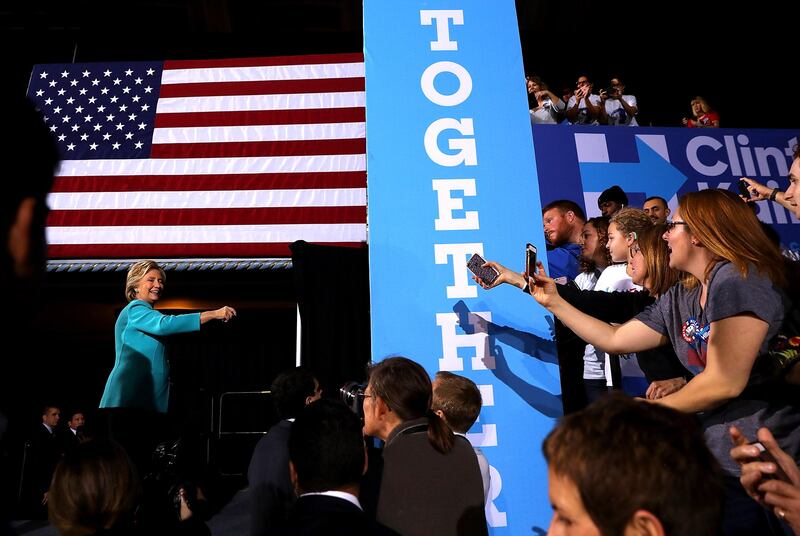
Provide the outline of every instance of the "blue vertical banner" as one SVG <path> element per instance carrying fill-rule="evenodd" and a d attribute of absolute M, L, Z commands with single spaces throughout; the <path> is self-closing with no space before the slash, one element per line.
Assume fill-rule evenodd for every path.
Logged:
<path fill-rule="evenodd" d="M 545 262 L 541 208 L 514 2 L 510 0 L 421 1 L 390 2 L 365 0 L 364 12 L 367 134 L 368 214 L 371 289 L 372 357 L 376 361 L 392 355 L 404 355 L 421 363 L 431 375 L 443 369 L 470 377 L 481 389 L 484 407 L 468 438 L 483 450 L 491 465 L 491 490 L 485 513 L 492 534 L 530 534 L 532 530 L 546 529 L 551 513 L 547 496 L 547 469 L 541 453 L 541 443 L 562 411 L 559 374 L 549 318 L 531 297 L 508 285 L 486 292 L 473 283 L 466 265 L 473 252 L 522 272 L 526 241 L 534 244 Z"/>

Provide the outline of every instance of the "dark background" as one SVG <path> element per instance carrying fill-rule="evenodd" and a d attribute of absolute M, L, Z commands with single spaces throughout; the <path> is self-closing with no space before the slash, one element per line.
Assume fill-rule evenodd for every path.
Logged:
<path fill-rule="evenodd" d="M 740 128 L 795 128 L 800 122 L 800 107 L 796 104 L 798 60 L 797 23 L 800 3 L 770 0 L 754 3 L 676 1 L 660 3 L 584 1 L 556 2 L 516 0 L 526 73 L 540 75 L 556 93 L 565 85 L 573 87 L 578 76 L 585 73 L 596 83 L 595 92 L 608 85 L 609 78 L 619 76 L 639 101 L 639 125 L 680 126 L 681 117 L 690 115 L 689 102 L 696 95 L 703 95 L 721 115 L 721 126 Z M 4 80 L 25 90 L 33 63 L 217 58 L 347 52 L 359 52 L 363 49 L 362 4 L 359 0 L 175 0 L 124 2 L 102 2 L 95 0 L 47 0 L 36 2 L 9 2 L 0 8 L 0 27 L 5 55 Z"/>

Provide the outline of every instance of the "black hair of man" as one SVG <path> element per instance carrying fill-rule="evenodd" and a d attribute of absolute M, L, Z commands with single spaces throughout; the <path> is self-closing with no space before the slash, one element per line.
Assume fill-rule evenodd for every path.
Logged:
<path fill-rule="evenodd" d="M 614 185 L 603 191 L 598 198 L 598 206 L 599 206 L 608 201 L 616 202 L 621 205 L 628 206 L 628 198 L 624 191 L 618 185 Z"/>
<path fill-rule="evenodd" d="M 307 397 L 314 396 L 317 384 L 314 375 L 307 369 L 300 366 L 290 371 L 284 372 L 278 375 L 271 385 L 271 396 L 279 417 L 283 419 L 295 418 L 305 407 Z"/>
<path fill-rule="evenodd" d="M 585 211 L 576 202 L 569 200 L 556 200 L 549 203 L 542 208 L 542 214 L 554 208 L 558 208 L 563 214 L 571 210 L 579 220 L 586 221 Z"/>
<path fill-rule="evenodd" d="M 339 401 L 322 399 L 309 404 L 298 416 L 292 427 L 288 444 L 289 458 L 295 469 L 297 476 L 297 485 L 303 493 L 331 491 L 359 484 L 365 467 L 365 447 L 362 430 L 363 425 L 358 417 Z"/>
<path fill-rule="evenodd" d="M 50 409 L 55 409 L 60 411 L 61 408 L 60 405 L 49 403 L 42 405 L 41 411 L 41 415 L 43 416 L 48 414 Z"/>
<path fill-rule="evenodd" d="M 645 204 L 653 200 L 658 200 L 662 203 L 665 208 L 668 208 L 668 204 L 667 200 L 660 196 L 652 196 L 647 198 L 644 202 Z"/>

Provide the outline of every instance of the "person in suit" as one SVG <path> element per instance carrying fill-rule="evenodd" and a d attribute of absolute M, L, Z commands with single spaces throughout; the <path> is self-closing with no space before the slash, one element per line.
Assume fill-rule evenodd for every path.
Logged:
<path fill-rule="evenodd" d="M 79 444 L 85 440 L 84 433 L 85 416 L 81 410 L 74 410 L 69 414 L 70 416 L 65 429 L 61 429 L 58 434 L 61 442 L 62 450 L 66 453 L 71 451 Z"/>
<path fill-rule="evenodd" d="M 278 375 L 271 385 L 271 396 L 280 419 L 256 445 L 248 469 L 250 524 L 250 536 L 262 536 L 270 533 L 285 522 L 288 511 L 295 499 L 295 494 L 290 477 L 288 444 L 290 432 L 295 419 L 305 406 L 319 399 L 321 395 L 319 383 L 309 370 L 302 367 Z"/>
<path fill-rule="evenodd" d="M 39 519 L 46 519 L 50 484 L 55 469 L 63 454 L 62 446 L 57 435 L 57 427 L 60 420 L 60 410 L 57 406 L 47 405 L 42 409 L 41 424 L 36 426 L 30 441 L 29 458 L 27 474 L 30 483 L 28 504 L 32 518 Z"/>
<path fill-rule="evenodd" d="M 280 534 L 303 536 L 335 536 L 396 534 L 366 517 L 358 498 L 361 479 L 367 468 L 367 461 L 361 421 L 355 414 L 340 402 L 329 400 L 319 400 L 309 405 L 300 413 L 292 427 L 288 443 L 290 477 L 299 498 L 290 510 L 286 524 L 281 530 Z"/>
<path fill-rule="evenodd" d="M 483 485 L 476 455 L 465 437 L 454 436 L 449 427 L 431 410 L 432 388 L 430 378 L 423 367 L 410 359 L 398 356 L 385 359 L 370 368 L 368 384 L 364 392 L 364 434 L 384 441 L 382 470 L 377 503 L 376 520 L 405 536 L 427 535 L 448 536 L 484 536 L 488 533 L 484 511 Z"/>

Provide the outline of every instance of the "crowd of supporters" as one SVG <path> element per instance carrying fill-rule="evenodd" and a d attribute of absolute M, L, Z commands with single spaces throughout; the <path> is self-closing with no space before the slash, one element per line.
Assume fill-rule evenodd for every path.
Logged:
<path fill-rule="evenodd" d="M 594 83 L 585 75 L 579 76 L 574 89 L 566 86 L 557 94 L 552 91 L 540 76 L 528 75 L 526 81 L 531 121 L 532 124 L 604 125 L 615 126 L 639 126 L 637 119 L 639 111 L 636 95 L 626 93 L 626 87 L 623 81 L 618 77 L 611 78 L 606 88 L 596 91 Z M 681 123 L 688 128 L 720 128 L 720 115 L 712 109 L 704 97 L 698 96 L 690 101 L 691 118 L 683 117 Z"/>

